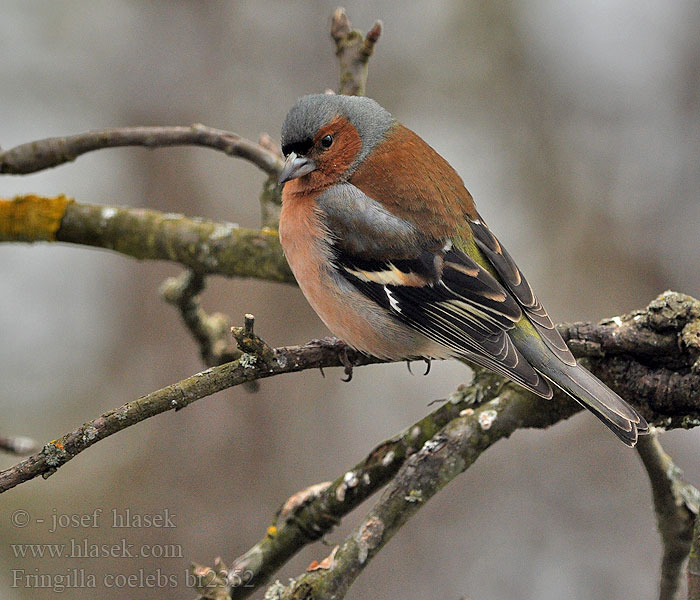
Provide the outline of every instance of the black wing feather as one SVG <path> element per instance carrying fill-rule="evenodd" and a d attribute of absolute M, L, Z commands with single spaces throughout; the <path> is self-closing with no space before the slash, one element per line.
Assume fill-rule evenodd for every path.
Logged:
<path fill-rule="evenodd" d="M 529 364 L 515 346 L 507 333 L 522 316 L 521 307 L 494 277 L 463 252 L 450 248 L 450 244 L 441 244 L 442 251 L 437 253 L 426 249 L 414 259 L 405 259 L 388 262 L 355 257 L 342 250 L 339 246 L 335 247 L 336 268 L 354 287 L 405 323 L 435 341 L 453 350 L 456 356 L 462 356 L 510 378 L 538 394 L 547 397 L 551 396 L 551 387 Z M 406 285 L 388 282 L 396 268 L 404 275 L 419 275 L 425 279 L 424 285 Z"/>

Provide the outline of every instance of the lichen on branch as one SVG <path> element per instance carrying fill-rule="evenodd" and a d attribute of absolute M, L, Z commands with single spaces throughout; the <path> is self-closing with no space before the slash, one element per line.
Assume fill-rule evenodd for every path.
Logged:
<path fill-rule="evenodd" d="M 82 204 L 64 196 L 52 198 L 31 195 L 17 197 L 11 200 L 0 199 L 0 242 L 58 241 L 109 249 L 137 259 L 166 260 L 179 263 L 201 274 L 216 274 L 231 277 L 253 277 L 274 282 L 295 283 L 294 278 L 283 255 L 276 230 L 267 228 L 259 230 L 243 228 L 234 223 L 218 222 L 152 210 L 113 206 Z"/>

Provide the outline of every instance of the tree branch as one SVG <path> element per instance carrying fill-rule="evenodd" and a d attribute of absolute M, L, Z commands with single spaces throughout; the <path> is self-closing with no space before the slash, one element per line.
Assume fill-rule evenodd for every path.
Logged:
<path fill-rule="evenodd" d="M 643 436 L 639 439 L 637 450 L 649 476 L 659 532 L 664 548 L 661 570 L 659 600 L 675 600 L 679 591 L 683 563 L 688 556 L 693 534 L 693 527 L 700 504 L 700 494 L 697 489 L 682 480 L 682 473 L 661 446 L 655 433 L 648 436 Z"/>
<path fill-rule="evenodd" d="M 180 276 L 167 279 L 161 286 L 159 291 L 163 299 L 177 308 L 186 327 L 199 346 L 200 355 L 204 364 L 209 367 L 217 366 L 237 359 L 241 356 L 242 352 L 236 349 L 230 338 L 231 326 L 231 320 L 227 315 L 220 313 L 207 314 L 200 306 L 200 296 L 205 286 L 205 280 L 203 275 L 190 270 L 183 272 Z M 258 391 L 260 384 L 256 381 L 250 381 L 243 384 L 246 391 L 253 392 Z"/>
<path fill-rule="evenodd" d="M 700 370 L 695 369 L 699 352 L 698 339 L 691 334 L 700 324 L 700 302 L 688 296 L 668 291 L 651 303 L 647 310 L 605 321 L 597 328 L 587 324 L 564 325 L 560 328 L 566 340 L 573 341 L 572 349 L 577 356 L 599 356 L 590 366 L 597 375 L 604 375 L 607 361 L 628 365 L 621 372 L 637 369 L 649 381 L 645 388 L 647 395 L 640 398 L 644 415 L 648 421 L 670 427 L 692 427 L 700 424 L 700 408 L 697 401 L 697 391 L 700 387 Z M 245 353 L 237 360 L 209 369 L 108 412 L 45 446 L 42 451 L 0 473 L 0 493 L 39 475 L 47 476 L 94 443 L 129 426 L 167 410 L 182 408 L 199 399 L 235 385 L 280 374 L 322 367 L 343 366 L 345 353 L 355 366 L 384 362 L 351 350 L 337 340 L 315 340 L 303 346 L 287 346 L 268 351 L 248 335 L 257 354 L 251 354 L 242 346 Z M 639 389 L 638 382 L 623 378 L 609 381 L 622 397 L 635 398 L 634 391 Z M 660 360 L 675 365 L 673 370 L 660 366 L 650 366 L 636 360 L 643 360 L 649 347 L 655 345 L 660 350 Z M 630 353 L 630 342 L 636 335 L 639 339 L 640 354 Z M 675 397 L 684 397 L 680 407 L 673 405 Z M 548 403 L 540 402 L 542 414 L 546 416 Z M 244 330 L 238 341 L 246 339 Z"/>
<path fill-rule="evenodd" d="M 264 280 L 294 284 L 294 278 L 284 258 L 276 230 L 268 229 L 257 230 L 242 228 L 232 223 L 221 223 L 151 210 L 98 205 L 80 204 L 64 196 L 50 198 L 31 195 L 17 197 L 12 200 L 0 200 L 0 242 L 59 241 L 109 249 L 138 259 L 167 260 L 179 263 L 199 273 L 229 276 L 254 277 Z"/>
<path fill-rule="evenodd" d="M 479 397 L 483 401 L 477 408 L 461 410 L 460 415 L 450 421 L 417 452 L 406 460 L 374 506 L 358 526 L 343 542 L 333 554 L 327 569 L 320 569 L 305 573 L 284 587 L 276 586 L 274 597 L 283 600 L 310 598 L 343 598 L 350 586 L 372 559 L 408 519 L 412 516 L 436 493 L 475 462 L 482 453 L 498 440 L 509 436 L 517 429 L 527 427 L 546 428 L 580 409 L 560 391 L 555 394 L 555 402 L 546 402 L 510 383 L 505 384 L 495 375 L 480 368 L 473 383 L 460 394 L 460 402 L 466 397 Z"/>
<path fill-rule="evenodd" d="M 336 9 L 333 15 L 331 25 L 331 35 L 336 45 L 336 54 L 338 58 L 340 70 L 340 81 L 339 94 L 365 96 L 368 71 L 368 62 L 373 52 L 374 47 L 382 32 L 382 22 L 377 20 L 365 37 L 359 30 L 352 29 L 352 25 L 346 13 L 345 9 L 341 7 Z"/>
<path fill-rule="evenodd" d="M 653 300 L 646 309 L 604 321 L 592 333 L 590 324 L 575 325 L 571 328 L 563 327 L 561 332 L 566 342 L 570 342 L 575 356 L 588 355 L 591 370 L 624 398 L 632 399 L 655 424 L 667 428 L 692 428 L 700 424 L 700 302 L 689 296 L 668 291 Z M 580 355 L 579 345 L 587 346 Z"/>
<path fill-rule="evenodd" d="M 0 494 L 37 476 L 48 477 L 67 462 L 97 442 L 130 426 L 168 410 L 180 410 L 195 401 L 217 392 L 246 382 L 282 374 L 322 367 L 342 366 L 340 355 L 348 348 L 336 339 L 314 341 L 302 346 L 288 346 L 275 349 L 271 356 L 244 353 L 237 360 L 205 370 L 105 413 L 44 446 L 42 450 L 12 467 L 0 472 Z M 355 364 L 361 365 L 381 362 L 377 359 L 361 355 L 353 351 L 347 351 Z"/>
<path fill-rule="evenodd" d="M 483 399 L 478 408 L 464 410 L 426 443 L 421 450 L 407 459 L 380 498 L 361 523 L 326 560 L 327 568 L 310 570 L 287 585 L 274 584 L 274 597 L 283 600 L 310 598 L 343 598 L 357 577 L 399 528 L 436 493 L 471 465 L 492 444 L 519 428 L 530 427 L 546 427 L 568 416 L 578 409 L 558 391 L 554 403 L 543 403 L 535 396 L 509 383 L 499 388 L 497 376 L 480 369 L 469 389 L 469 394 Z M 654 437 L 640 439 L 639 451 L 650 477 L 664 550 L 660 600 L 671 600 L 677 590 L 681 566 L 690 546 L 691 532 L 698 505 L 698 490 L 680 480 L 680 473 Z M 550 408 L 549 415 L 542 407 Z M 232 598 L 240 598 L 232 592 Z"/>
<path fill-rule="evenodd" d="M 263 228 L 277 229 L 279 225 L 279 221 L 281 209 L 281 189 L 278 183 L 278 173 L 267 178 L 263 185 L 260 196 L 261 214 L 261 223 Z M 259 140 L 259 144 L 270 151 L 277 156 L 283 161 L 284 160 L 278 144 L 266 133 L 261 133 Z"/>
<path fill-rule="evenodd" d="M 398 436 L 381 444 L 363 461 L 335 480 L 328 488 L 293 511 L 283 519 L 278 515 L 262 539 L 233 562 L 230 573 L 246 573 L 245 586 L 237 586 L 230 580 L 229 589 L 232 600 L 246 598 L 259 586 L 265 584 L 273 573 L 305 545 L 327 532 L 345 515 L 386 483 L 411 451 L 395 452 L 396 445 L 405 444 L 408 431 L 418 435 L 415 447 L 454 417 L 454 412 L 465 411 L 464 415 L 469 415 L 469 406 L 502 397 L 503 380 L 482 370 L 474 386 L 461 386 L 450 402 L 428 417 L 430 427 L 426 430 L 425 419 Z M 661 389 L 672 377 L 659 372 L 661 361 L 675 366 L 674 376 L 687 373 L 688 393 L 700 382 L 700 372 L 691 373 L 699 352 L 688 332 L 700 323 L 700 303 L 692 298 L 668 291 L 652 302 L 646 310 L 604 321 L 596 326 L 589 323 L 579 323 L 557 326 L 578 358 L 595 358 L 594 371 L 601 375 L 600 369 L 606 360 L 652 363 L 656 367 L 645 367 L 648 378 L 657 380 Z M 553 422 L 554 414 L 545 412 L 551 405 L 529 395 L 514 385 L 508 392 L 514 400 L 523 395 L 524 408 L 533 419 L 522 426 L 545 427 Z M 655 392 L 651 396 L 645 413 L 648 419 L 671 426 L 694 426 L 698 413 L 697 401 L 691 417 L 678 414 L 658 413 L 653 402 L 661 398 Z M 347 472 L 351 481 L 364 482 L 367 475 L 371 483 L 354 487 L 350 501 L 338 502 L 337 495 L 346 481 Z M 561 404 L 553 403 L 562 411 L 576 412 L 581 409 L 565 396 L 558 396 Z M 634 382 L 619 380 L 611 382 L 624 397 L 635 386 Z M 374 472 L 376 461 L 395 451 L 387 471 Z M 483 413 L 482 419 L 490 420 L 490 413 Z M 521 411 L 520 404 L 509 410 Z M 669 403 L 662 398 L 661 405 L 667 407 Z M 345 499 L 345 492 L 341 491 L 340 496 Z"/>
<path fill-rule="evenodd" d="M 261 540 L 233 562 L 229 571 L 233 576 L 229 578 L 231 599 L 240 600 L 249 596 L 261 585 L 265 584 L 276 571 L 304 546 L 320 538 L 338 524 L 343 517 L 389 482 L 406 459 L 415 452 L 441 428 L 467 408 L 474 398 L 469 397 L 453 402 L 446 402 L 436 410 L 400 433 L 376 446 L 363 460 L 339 476 L 334 481 L 312 489 L 312 493 L 297 493 L 285 502 L 278 512 Z M 236 586 L 234 578 L 245 573 L 245 586 Z"/>
<path fill-rule="evenodd" d="M 70 136 L 48 138 L 23 144 L 5 151 L 0 151 L 0 174 L 27 174 L 54 167 L 74 160 L 82 154 L 99 149 L 129 146 L 142 146 L 150 148 L 183 145 L 191 145 L 207 147 L 221 151 L 230 156 L 236 156 L 250 161 L 271 176 L 277 176 L 282 169 L 282 161 L 278 155 L 266 148 L 234 133 L 209 127 L 199 124 L 194 124 L 188 127 L 176 126 L 130 127 L 96 130 Z"/>
<path fill-rule="evenodd" d="M 230 342 L 230 334 L 231 324 L 228 317 L 220 313 L 209 315 L 200 307 L 199 297 L 205 286 L 203 275 L 190 271 L 186 271 L 179 276 L 167 279 L 161 286 L 160 293 L 163 299 L 178 309 L 185 325 L 199 346 L 201 358 L 205 365 L 211 367 L 235 360 L 240 357 L 241 352 L 236 350 Z"/>

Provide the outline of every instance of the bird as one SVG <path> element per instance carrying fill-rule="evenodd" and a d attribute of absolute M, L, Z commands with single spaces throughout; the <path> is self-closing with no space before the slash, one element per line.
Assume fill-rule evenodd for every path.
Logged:
<path fill-rule="evenodd" d="M 314 93 L 299 98 L 286 115 L 280 134 L 285 161 L 279 177 L 282 193 L 279 235 L 284 254 L 304 296 L 331 332 L 355 350 L 387 360 L 454 359 L 488 368 L 547 400 L 553 397 L 553 385 L 563 390 L 599 418 L 630 448 L 650 429 L 642 415 L 577 362 L 516 263 L 477 211 L 474 201 L 457 172 L 429 144 L 369 97 Z"/>

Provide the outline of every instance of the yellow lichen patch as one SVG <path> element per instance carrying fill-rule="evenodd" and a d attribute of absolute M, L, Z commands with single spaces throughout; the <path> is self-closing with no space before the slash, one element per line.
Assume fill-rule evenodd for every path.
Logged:
<path fill-rule="evenodd" d="M 18 196 L 11 200 L 0 199 L 0 241 L 54 241 L 67 207 L 73 200 L 63 195 L 52 197 L 45 197 L 33 195 Z"/>
<path fill-rule="evenodd" d="M 272 525 L 268 527 L 266 532 L 268 537 L 273 537 L 277 534 L 277 530 L 276 526 Z"/>

